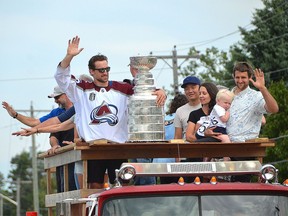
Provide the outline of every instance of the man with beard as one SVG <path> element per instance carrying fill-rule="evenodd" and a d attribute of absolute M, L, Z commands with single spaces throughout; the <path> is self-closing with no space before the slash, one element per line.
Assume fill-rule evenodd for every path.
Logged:
<path fill-rule="evenodd" d="M 277 102 L 267 89 L 265 85 L 264 72 L 260 69 L 255 68 L 254 73 L 252 68 L 247 62 L 239 62 L 235 64 L 233 71 L 233 75 L 236 86 L 232 90 L 235 95 L 230 108 L 230 117 L 227 123 L 227 133 L 232 143 L 233 142 L 245 142 L 245 140 L 253 139 L 258 137 L 260 132 L 263 114 L 268 114 L 277 113 L 279 109 Z M 205 131 L 205 136 L 211 136 L 216 138 L 221 133 L 214 132 L 210 128 Z M 234 176 L 233 181 L 250 181 L 250 176 Z M 233 160 L 250 160 L 254 158 L 230 158 Z M 249 82 L 251 82 L 255 88 L 259 90 L 259 91 L 254 90 L 249 87 Z M 211 141 L 211 137 L 199 140 L 199 142 L 207 141 Z M 253 73 L 254 75 L 254 80 L 253 77 Z"/>
<path fill-rule="evenodd" d="M 70 71 L 70 64 L 73 58 L 81 52 L 84 48 L 79 48 L 80 38 L 77 36 L 68 42 L 68 46 L 66 55 L 63 60 L 59 63 L 55 76 L 56 81 L 60 87 L 67 95 L 74 105 L 76 113 L 75 118 L 75 122 L 77 130 L 81 139 L 87 142 L 99 139 L 106 139 L 115 142 L 122 143 L 128 140 L 128 99 L 133 93 L 133 86 L 127 83 L 109 80 L 109 76 L 110 68 L 108 64 L 108 58 L 100 54 L 91 57 L 88 63 L 89 74 L 93 77 L 93 82 L 80 81 L 71 76 Z M 92 188 L 103 188 L 104 184 L 104 176 L 106 169 L 108 170 L 109 182 L 113 185 L 115 177 L 115 169 L 119 169 L 120 165 L 127 159 L 107 159 L 105 160 L 92 160 L 88 161 L 88 181 Z M 155 93 L 157 97 L 156 101 L 159 106 L 164 104 L 166 97 L 165 93 L 160 96 Z"/>

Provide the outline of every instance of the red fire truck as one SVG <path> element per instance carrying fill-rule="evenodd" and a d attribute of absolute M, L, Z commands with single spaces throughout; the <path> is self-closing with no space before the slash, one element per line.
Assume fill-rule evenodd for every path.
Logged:
<path fill-rule="evenodd" d="M 87 210 L 87 215 L 108 216 L 156 216 L 163 215 L 167 216 L 171 215 L 192 216 L 224 216 L 228 215 L 243 216 L 261 216 L 259 215 L 288 216 L 288 179 L 281 184 L 277 180 L 278 171 L 274 166 L 269 164 L 262 166 L 259 161 L 218 161 L 216 162 L 180 163 L 169 163 L 165 164 L 149 163 L 124 163 L 119 170 L 116 170 L 116 176 L 115 185 L 89 197 L 76 200 L 64 200 L 65 203 L 72 203 L 86 202 Z M 132 179 L 136 176 L 158 176 L 163 177 L 170 176 L 179 177 L 179 181 L 171 184 L 161 184 L 141 186 L 128 185 L 123 187 L 122 182 Z M 223 181 L 224 177 L 237 175 L 253 175 L 255 179 L 253 183 L 233 182 Z M 183 177 L 195 177 L 194 183 L 186 183 Z M 61 204 L 57 211 L 60 212 Z M 200 179 L 205 179 L 202 183 Z"/>

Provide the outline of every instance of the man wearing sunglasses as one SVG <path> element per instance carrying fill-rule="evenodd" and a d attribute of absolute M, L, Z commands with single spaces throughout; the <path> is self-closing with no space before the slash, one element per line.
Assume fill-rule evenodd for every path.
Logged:
<path fill-rule="evenodd" d="M 55 75 L 55 79 L 60 87 L 68 96 L 73 103 L 76 111 L 75 123 L 80 137 L 87 142 L 99 139 L 106 139 L 114 142 L 123 143 L 128 140 L 128 99 L 133 93 L 133 86 L 127 83 L 114 81 L 109 80 L 109 73 L 110 69 L 107 57 L 103 55 L 98 55 L 94 56 L 89 60 L 88 65 L 89 72 L 95 82 L 88 82 L 76 80 L 70 73 L 70 64 L 73 58 L 79 54 L 84 49 L 79 47 L 80 38 L 77 36 L 69 41 L 66 55 L 57 67 L 57 71 Z M 121 160 L 98 160 L 88 161 L 88 182 L 92 188 L 103 188 L 105 170 L 107 169 L 110 183 L 113 184 L 115 177 L 115 169 L 119 168 L 121 164 L 128 160 L 125 159 Z M 163 105 L 167 95 L 161 95 L 157 97 L 157 105 Z"/>

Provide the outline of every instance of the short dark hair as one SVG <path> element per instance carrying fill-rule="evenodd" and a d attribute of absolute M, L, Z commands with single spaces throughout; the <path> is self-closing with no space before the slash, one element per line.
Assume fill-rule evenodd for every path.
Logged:
<path fill-rule="evenodd" d="M 253 68 L 252 67 L 249 63 L 245 62 L 238 62 L 234 65 L 233 70 L 233 77 L 235 76 L 235 72 L 238 71 L 243 72 L 247 72 L 248 74 L 249 79 L 251 77 L 252 77 L 253 72 Z"/>
<path fill-rule="evenodd" d="M 98 61 L 107 61 L 108 63 L 108 59 L 105 55 L 99 54 L 97 55 L 96 55 L 90 58 L 89 62 L 88 63 L 88 68 L 94 70 L 95 70 L 95 62 Z"/>

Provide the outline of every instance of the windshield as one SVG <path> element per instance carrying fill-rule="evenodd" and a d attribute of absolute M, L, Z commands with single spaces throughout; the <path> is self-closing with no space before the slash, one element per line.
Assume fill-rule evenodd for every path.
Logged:
<path fill-rule="evenodd" d="M 109 216 L 123 215 L 132 216 L 158 216 L 160 215 L 171 216 L 179 215 L 186 216 L 249 216 L 247 215 L 260 216 L 266 215 L 273 216 L 288 216 L 288 197 L 281 196 L 255 195 L 226 195 L 192 196 L 184 195 L 168 196 L 163 196 L 127 197 L 123 197 L 115 199 L 111 199 L 106 202 L 103 207 L 102 216 Z"/>

